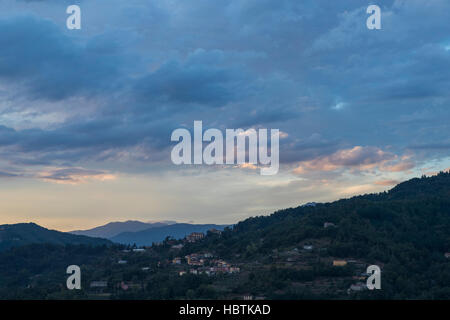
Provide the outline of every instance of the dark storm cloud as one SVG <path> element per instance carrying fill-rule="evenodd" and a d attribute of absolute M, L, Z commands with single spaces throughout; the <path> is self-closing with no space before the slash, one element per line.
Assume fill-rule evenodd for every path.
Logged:
<path fill-rule="evenodd" d="M 51 162 L 52 158 L 70 162 L 85 159 L 109 157 L 136 146 L 145 145 L 145 153 L 152 154 L 169 148 L 171 130 L 181 126 L 191 127 L 194 120 L 202 120 L 204 125 L 222 128 L 251 127 L 278 128 L 289 136 L 281 141 L 280 159 L 285 163 L 323 158 L 355 146 L 372 146 L 400 153 L 410 145 L 414 149 L 445 145 L 449 134 L 450 39 L 449 35 L 450 5 L 449 1 L 437 0 L 426 5 L 417 0 L 378 1 L 382 11 L 382 31 L 366 29 L 366 3 L 359 1 L 271 1 L 267 0 L 150 2 L 134 0 L 126 1 L 111 0 L 106 8 L 102 2 L 84 2 L 82 9 L 89 32 L 74 35 L 51 21 L 32 15 L 0 19 L 0 80 L 12 90 L 9 96 L 19 95 L 25 101 L 43 100 L 58 101 L 58 111 L 72 113 L 73 106 L 65 103 L 68 98 L 94 99 L 98 109 L 85 117 L 79 114 L 47 128 L 16 128 L 4 122 L 0 130 L 0 146 L 21 152 L 16 161 L 32 161 L 26 154 L 39 154 L 37 162 Z"/>
<path fill-rule="evenodd" d="M 136 90 L 143 98 L 153 101 L 163 100 L 189 104 L 194 103 L 217 107 L 225 105 L 229 102 L 234 101 L 239 97 L 239 93 L 245 89 L 246 82 L 248 78 L 241 69 L 220 66 L 221 52 L 206 52 L 203 50 L 198 50 L 183 63 L 176 61 L 168 61 L 155 71 L 139 81 Z"/>
<path fill-rule="evenodd" d="M 0 79 L 7 83 L 13 82 L 25 88 L 25 94 L 32 98 L 55 100 L 61 100 L 74 95 L 91 95 L 103 93 L 107 90 L 114 90 L 114 84 L 121 61 L 117 56 L 109 55 L 99 55 L 95 50 L 91 50 L 83 44 L 78 44 L 71 38 L 63 33 L 54 23 L 32 16 L 19 16 L 0 20 Z"/>

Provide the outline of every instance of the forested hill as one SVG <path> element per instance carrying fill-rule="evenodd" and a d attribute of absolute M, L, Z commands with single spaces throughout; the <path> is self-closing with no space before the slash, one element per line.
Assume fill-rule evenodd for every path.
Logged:
<path fill-rule="evenodd" d="M 312 226 L 321 226 L 325 222 L 337 223 L 350 217 L 379 225 L 386 222 L 395 223 L 402 217 L 408 220 L 418 216 L 426 220 L 428 225 L 435 225 L 443 219 L 448 222 L 450 207 L 450 171 L 442 172 L 435 176 L 430 177 L 414 178 L 399 184 L 387 192 L 362 195 L 329 203 L 320 203 L 313 206 L 302 206 L 280 210 L 268 216 L 253 217 L 238 223 L 233 230 L 238 233 L 254 230 L 261 230 L 266 227 L 272 228 L 278 223 L 292 223 L 292 218 L 300 222 L 307 222 Z"/>
<path fill-rule="evenodd" d="M 267 256 L 307 244 L 313 244 L 317 250 L 321 251 L 320 256 L 347 259 L 359 259 L 369 263 L 382 265 L 385 281 L 385 289 L 382 293 L 387 297 L 400 296 L 403 291 L 407 297 L 429 296 L 434 287 L 438 296 L 446 295 L 450 297 L 450 281 L 449 260 L 445 258 L 445 253 L 450 251 L 450 173 L 446 172 L 435 176 L 412 179 L 398 185 L 388 192 L 360 196 L 328 203 L 287 209 L 276 212 L 272 215 L 250 218 L 237 224 L 232 230 L 228 229 L 219 237 L 209 237 L 194 250 L 212 250 L 221 256 L 231 259 L 238 257 L 243 261 L 263 261 Z M 325 222 L 334 223 L 333 227 L 324 227 Z"/>
<path fill-rule="evenodd" d="M 71 244 L 98 245 L 110 245 L 111 243 L 109 240 L 78 235 L 74 235 L 44 228 L 34 223 L 20 223 L 16 224 L 10 224 L 0 225 L 0 251 L 15 247 L 31 244 L 37 244 L 41 243 L 61 245 Z"/>

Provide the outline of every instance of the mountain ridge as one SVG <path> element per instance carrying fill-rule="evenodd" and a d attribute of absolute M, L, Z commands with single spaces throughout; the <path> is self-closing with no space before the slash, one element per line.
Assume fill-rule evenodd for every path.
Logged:
<path fill-rule="evenodd" d="M 89 229 L 83 230 L 77 230 L 69 231 L 69 233 L 88 236 L 93 237 L 99 237 L 108 239 L 113 237 L 121 233 L 126 232 L 136 232 L 155 227 L 159 227 L 169 225 L 177 222 L 171 221 L 165 221 L 145 222 L 134 220 L 128 220 L 126 221 L 115 221 L 107 223 L 106 224 Z"/>
<path fill-rule="evenodd" d="M 171 225 L 147 229 L 137 232 L 125 232 L 110 238 L 111 241 L 123 244 L 135 244 L 139 246 L 148 246 L 154 243 L 162 242 L 167 236 L 177 239 L 183 238 L 193 232 L 207 232 L 207 230 L 212 229 L 222 230 L 229 225 L 203 224 L 198 224 L 178 223 Z"/>
<path fill-rule="evenodd" d="M 100 245 L 109 245 L 113 243 L 106 239 L 97 238 L 84 236 L 85 235 L 76 235 L 55 230 L 45 228 L 33 222 L 28 223 L 6 224 L 0 225 L 0 250 L 4 250 L 15 247 L 31 244 L 36 244 L 45 243 L 62 245 L 71 244 Z"/>

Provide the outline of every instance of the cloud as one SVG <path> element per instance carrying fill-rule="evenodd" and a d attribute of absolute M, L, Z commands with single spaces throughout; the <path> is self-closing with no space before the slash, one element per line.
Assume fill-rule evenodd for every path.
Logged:
<path fill-rule="evenodd" d="M 127 159 L 139 159 L 149 167 L 164 161 L 169 168 L 170 133 L 174 128 L 191 126 L 193 120 L 201 119 L 208 126 L 221 128 L 258 127 L 277 128 L 290 134 L 280 144 L 280 161 L 285 164 L 298 163 L 297 172 L 380 169 L 390 173 L 413 169 L 415 162 L 398 159 L 408 145 L 415 151 L 433 149 L 441 151 L 422 155 L 424 160 L 447 155 L 449 84 L 450 55 L 448 49 L 448 30 L 441 27 L 448 22 L 450 3 L 439 0 L 425 6 L 421 1 L 380 1 L 382 12 L 382 31 L 371 31 L 366 28 L 366 5 L 358 1 L 282 0 L 278 2 L 248 0 L 229 2 L 200 0 L 194 4 L 133 0 L 125 1 L 111 0 L 109 6 L 91 1 L 83 1 L 83 29 L 78 32 L 67 32 L 59 1 L 35 1 L 31 4 L 5 0 L 1 6 L 6 15 L 0 15 L 0 103 L 0 153 L 15 165 L 84 166 L 86 161 L 109 162 L 118 167 Z M 58 119 L 42 118 L 56 110 Z M 32 108 L 21 114 L 20 108 Z"/>
<path fill-rule="evenodd" d="M 6 85 L 14 82 L 22 94 L 26 94 L 31 99 L 62 100 L 75 95 L 93 96 L 114 89 L 114 84 L 119 74 L 119 69 L 123 62 L 116 54 L 99 54 L 94 50 L 90 50 L 88 46 L 62 32 L 60 28 L 51 21 L 38 18 L 33 15 L 23 15 L 0 19 L 0 45 L 2 49 L 0 53 L 0 79 Z"/>
<path fill-rule="evenodd" d="M 339 150 L 328 156 L 321 157 L 311 160 L 300 162 L 298 166 L 294 169 L 294 173 L 301 174 L 307 173 L 309 171 L 334 171 L 343 168 L 354 168 L 362 170 L 370 169 L 387 161 L 395 159 L 395 157 L 392 153 L 386 152 L 378 148 L 369 146 L 364 147 L 362 146 L 356 146 L 350 149 L 345 149 Z"/>
<path fill-rule="evenodd" d="M 396 185 L 400 183 L 400 181 L 396 180 L 377 180 L 379 181 L 375 181 L 374 184 L 382 186 L 392 186 Z"/>
<path fill-rule="evenodd" d="M 182 62 L 174 60 L 167 62 L 160 66 L 157 70 L 138 81 L 136 89 L 144 99 L 155 99 L 159 102 L 170 101 L 168 102 L 191 104 L 199 104 L 217 107 L 223 106 L 232 101 L 235 101 L 246 85 L 247 77 L 243 71 L 231 66 L 226 67 L 221 64 L 225 54 L 219 50 L 209 51 L 198 49 L 188 56 L 186 61 Z"/>
<path fill-rule="evenodd" d="M 393 172 L 401 172 L 409 170 L 414 168 L 415 166 L 414 162 L 410 161 L 403 161 L 405 162 L 401 162 L 393 164 L 388 164 L 384 165 L 384 164 L 380 166 L 380 170 L 384 171 Z"/>
<path fill-rule="evenodd" d="M 18 177 L 21 175 L 14 173 L 2 171 L 0 171 L 0 178 L 11 178 Z"/>
<path fill-rule="evenodd" d="M 109 173 L 105 171 L 84 169 L 85 168 L 57 168 L 44 171 L 38 174 L 39 178 L 45 181 L 60 184 L 68 184 L 75 185 L 85 183 L 92 181 L 103 181 L 114 180 L 117 176 L 113 174 Z"/>

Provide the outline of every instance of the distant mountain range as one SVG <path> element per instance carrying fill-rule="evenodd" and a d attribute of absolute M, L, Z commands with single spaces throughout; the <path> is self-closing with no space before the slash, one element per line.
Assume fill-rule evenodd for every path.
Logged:
<path fill-rule="evenodd" d="M 177 222 L 171 221 L 149 222 L 145 222 L 129 220 L 124 222 L 111 222 L 107 224 L 101 226 L 86 230 L 79 230 L 71 231 L 70 233 L 79 235 L 83 235 L 91 237 L 97 237 L 109 239 L 121 233 L 126 232 L 138 232 L 143 230 L 175 224 Z"/>
<path fill-rule="evenodd" d="M 111 241 L 124 244 L 134 244 L 141 246 L 163 241 L 168 236 L 172 237 L 176 239 L 180 239 L 193 232 L 201 232 L 205 233 L 211 229 L 223 230 L 227 225 L 203 224 L 197 224 L 177 223 L 175 224 L 151 228 L 136 232 L 124 232 L 110 238 Z"/>
<path fill-rule="evenodd" d="M 145 222 L 129 220 L 124 222 L 112 222 L 92 229 L 71 231 L 70 234 L 82 235 L 92 237 L 99 237 L 111 240 L 116 243 L 126 244 L 142 246 L 147 245 L 152 245 L 152 243 L 161 242 L 168 236 L 172 237 L 176 239 L 180 239 L 193 232 L 201 232 L 205 233 L 210 229 L 223 230 L 227 225 L 205 224 L 199 224 L 177 223 L 173 221 Z"/>
<path fill-rule="evenodd" d="M 227 225 L 178 223 L 171 221 L 152 222 L 128 221 L 123 222 L 112 222 L 102 226 L 87 230 L 78 230 L 70 232 L 62 232 L 54 230 L 50 230 L 33 223 L 25 223 L 0 225 L 0 251 L 15 247 L 32 244 L 48 244 L 65 245 L 69 244 L 102 245 L 109 245 L 113 243 L 128 244 L 141 246 L 161 242 L 168 236 L 172 237 L 176 239 L 180 239 L 193 232 L 202 232 L 206 233 L 209 229 L 223 230 Z"/>
<path fill-rule="evenodd" d="M 34 223 L 20 223 L 18 224 L 10 224 L 0 225 L 0 250 L 4 250 L 15 247 L 31 244 L 39 244 L 43 243 L 63 245 L 70 244 L 101 245 L 108 245 L 113 243 L 106 239 L 88 237 L 81 235 L 76 235 L 44 228 Z"/>

